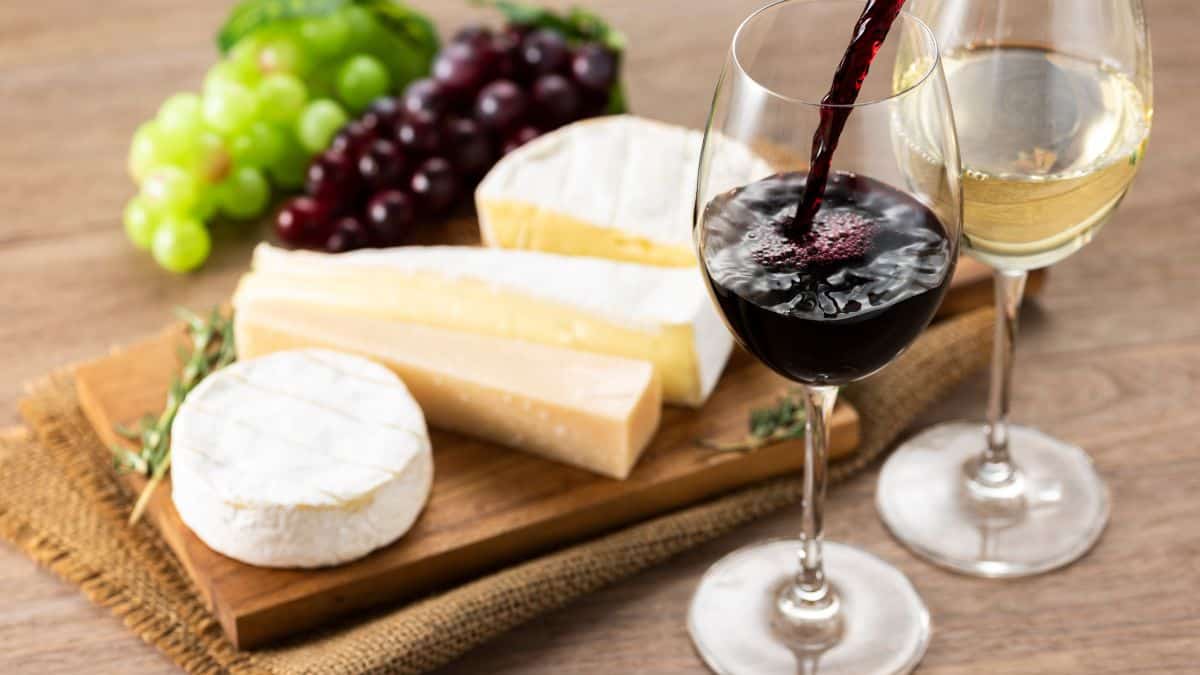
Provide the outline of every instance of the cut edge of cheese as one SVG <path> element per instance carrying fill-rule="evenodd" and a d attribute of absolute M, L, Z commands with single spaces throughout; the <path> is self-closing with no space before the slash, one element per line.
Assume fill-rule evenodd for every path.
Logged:
<path fill-rule="evenodd" d="M 357 354 L 379 362 L 404 380 L 433 426 L 502 444 L 613 478 L 626 479 L 654 435 L 661 417 L 661 383 L 656 370 L 646 362 L 363 316 L 336 314 L 288 301 L 254 301 L 239 306 L 234 320 L 239 353 L 253 356 L 312 345 Z"/>
<path fill-rule="evenodd" d="M 659 368 L 667 403 L 698 407 L 706 401 L 721 375 L 732 348 L 732 338 L 714 309 L 696 269 L 665 268 L 594 258 L 580 258 L 540 252 L 444 246 L 368 250 L 335 255 L 302 251 L 286 251 L 262 243 L 256 250 L 252 272 L 244 276 L 233 299 L 235 307 L 255 301 L 285 301 L 305 303 L 317 309 L 413 323 L 647 361 Z"/>
<path fill-rule="evenodd" d="M 703 142 L 703 132 L 631 115 L 597 117 L 567 125 L 534 140 L 499 160 L 476 189 L 475 198 L 482 239 L 487 246 L 606 258 L 651 265 L 689 267 L 697 264 L 692 232 L 696 183 Z M 723 146 L 723 164 L 710 168 L 710 188 L 721 192 L 771 174 L 771 166 L 744 144 L 730 142 Z"/>

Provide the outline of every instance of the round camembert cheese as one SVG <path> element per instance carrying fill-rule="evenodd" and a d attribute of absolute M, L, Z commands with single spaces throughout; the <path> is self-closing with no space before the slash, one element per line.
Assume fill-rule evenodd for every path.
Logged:
<path fill-rule="evenodd" d="M 179 411 L 172 430 L 172 497 L 181 518 L 205 544 L 224 555 L 254 565 L 276 567 L 315 567 L 344 563 L 395 541 L 411 527 L 429 497 L 433 472 L 431 448 L 423 413 L 402 381 L 385 367 L 360 357 L 327 350 L 310 349 L 281 352 L 236 363 L 209 376 L 189 394 Z"/>

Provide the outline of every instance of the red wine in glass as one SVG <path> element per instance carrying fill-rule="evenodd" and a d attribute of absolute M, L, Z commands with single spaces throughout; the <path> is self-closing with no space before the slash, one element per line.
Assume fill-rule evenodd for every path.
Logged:
<path fill-rule="evenodd" d="M 785 224 L 812 175 L 799 172 L 774 175 L 717 197 L 708 204 L 704 215 L 703 269 L 722 312 L 740 343 L 776 372 L 792 380 L 815 385 L 840 385 L 865 377 L 886 365 L 911 343 L 931 319 L 946 292 L 954 265 L 953 248 L 938 217 L 918 200 L 877 180 L 837 171 L 828 177 L 823 205 L 808 233 L 798 236 L 785 232 Z"/>

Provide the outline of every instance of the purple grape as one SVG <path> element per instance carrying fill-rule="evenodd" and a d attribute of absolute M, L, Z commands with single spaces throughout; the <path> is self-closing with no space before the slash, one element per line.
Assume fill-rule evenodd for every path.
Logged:
<path fill-rule="evenodd" d="M 491 42 L 491 49 L 496 57 L 493 66 L 493 79 L 506 79 L 515 80 L 522 74 L 521 61 L 521 36 L 505 31 L 496 35 Z"/>
<path fill-rule="evenodd" d="M 436 116 L 431 112 L 409 112 L 396 128 L 395 137 L 403 149 L 412 155 L 423 156 L 435 153 L 441 145 L 441 134 Z"/>
<path fill-rule="evenodd" d="M 476 177 L 485 172 L 492 164 L 495 158 L 491 142 L 486 132 L 476 121 L 469 118 L 454 117 L 447 121 L 444 132 L 446 146 L 449 152 L 451 163 L 463 177 Z"/>
<path fill-rule="evenodd" d="M 357 218 L 348 216 L 338 220 L 325 243 L 325 249 L 331 253 L 339 253 L 366 247 L 370 242 L 367 230 Z"/>
<path fill-rule="evenodd" d="M 523 119 L 527 106 L 525 94 L 516 84 L 508 80 L 499 80 L 489 84 L 481 90 L 475 104 L 475 118 L 484 127 L 494 131 L 503 131 L 513 127 Z"/>
<path fill-rule="evenodd" d="M 275 230 L 280 239 L 286 243 L 298 246 L 307 246 L 319 244 L 327 236 L 326 223 L 330 212 L 326 205 L 311 197 L 301 196 L 286 202 L 276 215 Z"/>
<path fill-rule="evenodd" d="M 475 23 L 471 23 L 466 25 L 458 30 L 451 39 L 451 43 L 478 44 L 483 44 L 489 41 L 492 37 L 492 32 L 488 27 Z"/>
<path fill-rule="evenodd" d="M 518 148 L 540 136 L 541 132 L 536 127 L 530 126 L 525 126 L 518 129 L 505 140 L 503 147 L 503 154 L 507 155 Z"/>
<path fill-rule="evenodd" d="M 395 97 L 387 96 L 375 100 L 371 105 L 367 113 L 360 118 L 364 126 L 375 131 L 377 135 L 383 135 L 400 121 L 403 112 L 400 100 Z"/>
<path fill-rule="evenodd" d="M 569 49 L 566 41 L 562 35 L 550 29 L 539 29 L 530 33 L 523 38 L 521 49 L 521 61 L 530 74 L 536 76 L 556 72 L 564 72 L 569 65 L 570 57 Z"/>
<path fill-rule="evenodd" d="M 341 204 L 347 202 L 354 196 L 356 180 L 353 161 L 350 155 L 345 151 L 330 149 L 320 155 L 311 162 L 306 173 L 306 191 L 308 195 L 333 204 Z"/>
<path fill-rule="evenodd" d="M 534 82 L 532 93 L 532 99 L 539 116 L 548 128 L 555 128 L 575 120 L 580 114 L 582 101 L 576 86 L 564 76 L 557 74 L 542 75 Z"/>
<path fill-rule="evenodd" d="M 427 78 L 412 81 L 405 90 L 402 99 L 402 108 L 405 113 L 417 113 L 426 112 L 437 115 L 445 111 L 448 105 L 447 95 L 442 86 L 435 80 Z"/>
<path fill-rule="evenodd" d="M 467 97 L 473 94 L 486 82 L 494 55 L 491 50 L 475 44 L 451 43 L 444 48 L 434 61 L 433 68 L 433 78 L 444 87 L 446 91 L 456 96 Z"/>
<path fill-rule="evenodd" d="M 575 80 L 582 86 L 596 92 L 608 93 L 616 82 L 618 67 L 617 54 L 599 44 L 590 43 L 580 46 L 572 57 L 571 70 Z"/>
<path fill-rule="evenodd" d="M 425 212 L 432 214 L 443 213 L 453 205 L 457 190 L 457 181 L 451 163 L 443 157 L 431 157 L 421 164 L 413 174 L 410 183 L 412 193 Z"/>
<path fill-rule="evenodd" d="M 358 120 L 352 120 L 339 130 L 330 143 L 329 150 L 353 154 L 370 140 L 372 133 Z"/>
<path fill-rule="evenodd" d="M 373 244 L 379 246 L 393 246 L 404 242 L 409 238 L 415 219 L 415 208 L 413 198 L 404 192 L 394 189 L 390 189 L 375 194 L 368 203 L 366 211 L 367 227 Z"/>
<path fill-rule="evenodd" d="M 357 170 L 363 181 L 372 188 L 377 189 L 397 184 L 403 176 L 405 168 L 404 158 L 397 143 L 381 138 L 371 142 L 360 156 L 357 163 Z"/>

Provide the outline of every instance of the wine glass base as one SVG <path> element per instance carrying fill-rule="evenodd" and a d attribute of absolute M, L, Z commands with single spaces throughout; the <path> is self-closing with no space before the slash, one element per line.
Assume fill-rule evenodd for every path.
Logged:
<path fill-rule="evenodd" d="M 773 626 L 778 592 L 793 579 L 799 565 L 800 540 L 777 540 L 744 547 L 722 558 L 704 574 L 689 607 L 688 626 L 694 645 L 707 665 L 719 675 L 790 675 L 819 672 L 823 675 L 887 675 L 911 672 L 922 659 L 930 639 L 930 619 L 926 607 L 905 575 L 884 561 L 859 549 L 834 543 L 824 543 L 823 555 L 827 577 L 841 601 L 842 630 L 833 644 L 806 645 L 787 640 Z"/>
<path fill-rule="evenodd" d="M 1084 450 L 1027 427 L 1009 426 L 1009 448 L 1023 486 L 1009 503 L 981 504 L 967 488 L 967 466 L 982 454 L 986 442 L 983 428 L 975 423 L 950 423 L 929 428 L 897 448 L 881 469 L 875 501 L 882 519 L 894 536 L 918 555 L 938 565 L 968 575 L 996 578 L 1029 576 L 1065 566 L 1086 554 L 1094 546 L 1108 521 L 1110 505 L 1108 490 Z"/>

